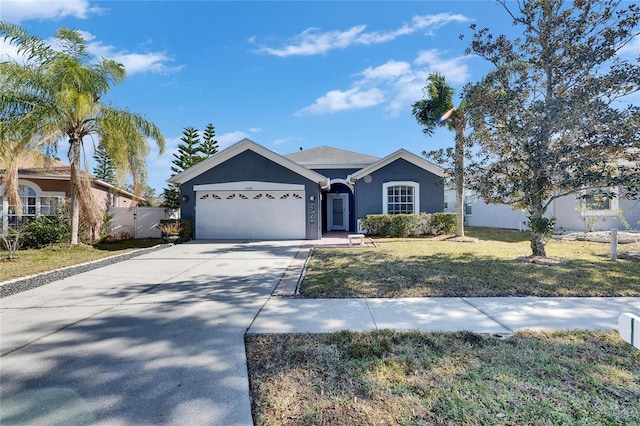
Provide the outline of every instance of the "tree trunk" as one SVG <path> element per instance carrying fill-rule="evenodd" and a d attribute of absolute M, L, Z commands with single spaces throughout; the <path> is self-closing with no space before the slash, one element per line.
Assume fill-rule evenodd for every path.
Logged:
<path fill-rule="evenodd" d="M 22 218 L 23 207 L 19 192 L 18 174 L 19 158 L 14 158 L 5 162 L 5 174 L 4 178 L 5 190 L 5 196 L 8 200 L 8 204 L 14 207 L 16 216 Z"/>
<path fill-rule="evenodd" d="M 545 244 L 543 240 L 544 236 L 544 232 L 540 228 L 544 218 L 544 210 L 542 206 L 541 200 L 537 200 L 533 204 L 529 219 L 532 231 L 531 232 L 530 246 L 531 246 L 533 256 L 537 256 L 546 257 L 546 253 Z"/>
<path fill-rule="evenodd" d="M 80 139 L 77 137 L 70 136 L 69 143 L 70 143 L 69 154 L 70 167 L 71 171 L 70 176 L 70 189 L 71 203 L 70 218 L 71 238 L 70 245 L 78 245 L 79 225 L 79 219 L 80 213 L 78 196 L 79 196 L 78 192 L 80 187 L 80 181 L 81 177 L 79 168 L 80 166 Z"/>
<path fill-rule="evenodd" d="M 463 112 L 459 110 L 455 110 L 455 134 L 454 171 L 454 177 L 456 189 L 456 236 L 463 237 L 465 236 L 464 231 L 464 132 L 465 124 Z"/>

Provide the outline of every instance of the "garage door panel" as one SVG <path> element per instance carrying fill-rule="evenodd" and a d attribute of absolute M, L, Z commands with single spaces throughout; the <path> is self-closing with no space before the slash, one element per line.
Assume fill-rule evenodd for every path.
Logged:
<path fill-rule="evenodd" d="M 198 194 L 196 212 L 196 239 L 302 239 L 306 238 L 304 191 L 206 191 Z"/>

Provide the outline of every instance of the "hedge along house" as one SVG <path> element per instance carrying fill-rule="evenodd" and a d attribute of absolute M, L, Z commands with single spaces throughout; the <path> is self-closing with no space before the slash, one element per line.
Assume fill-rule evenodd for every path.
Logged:
<path fill-rule="evenodd" d="M 0 231 L 10 228 L 18 228 L 28 221 L 39 216 L 56 216 L 58 207 L 70 199 L 70 166 L 55 158 L 45 157 L 40 161 L 36 161 L 36 157 L 32 154 L 26 154 L 19 159 L 18 175 L 19 194 L 22 202 L 22 214 L 18 215 L 15 208 L 8 203 L 8 199 L 5 195 L 5 184 L 4 180 L 5 164 L 0 160 Z M 111 207 L 133 207 L 138 205 L 143 199 L 103 181 L 93 178 L 91 192 L 97 205 L 106 207 L 108 199 Z"/>
<path fill-rule="evenodd" d="M 275 153 L 248 139 L 244 139 L 168 180 L 181 186 L 181 218 L 195 220 L 195 239 L 321 239 L 323 232 L 334 231 L 356 232 L 358 220 L 370 214 L 436 212 L 443 211 L 444 187 L 442 183 L 443 169 L 405 150 L 401 150 L 382 158 L 324 146 L 283 155 Z"/>

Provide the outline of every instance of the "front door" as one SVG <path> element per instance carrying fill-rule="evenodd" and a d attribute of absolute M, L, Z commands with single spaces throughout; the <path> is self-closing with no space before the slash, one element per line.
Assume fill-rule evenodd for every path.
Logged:
<path fill-rule="evenodd" d="M 328 194 L 328 231 L 333 231 L 337 230 L 348 231 L 349 229 L 348 221 L 349 213 L 348 194 Z"/>

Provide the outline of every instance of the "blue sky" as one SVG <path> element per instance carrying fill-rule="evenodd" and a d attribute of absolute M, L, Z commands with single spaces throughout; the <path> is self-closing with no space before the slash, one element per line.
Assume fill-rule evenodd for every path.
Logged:
<path fill-rule="evenodd" d="M 129 73 L 126 81 L 113 88 L 107 101 L 145 116 L 160 127 L 167 141 L 166 153 L 159 157 L 155 146 L 148 159 L 149 184 L 159 196 L 170 175 L 172 155 L 186 125 L 202 130 L 210 121 L 214 125 L 221 149 L 247 137 L 280 154 L 326 145 L 383 157 L 403 147 L 414 153 L 453 145 L 453 134 L 444 130 L 427 139 L 411 114 L 411 104 L 421 98 L 427 74 L 439 70 L 458 93 L 466 82 L 479 80 L 489 68 L 482 59 L 463 54 L 471 35 L 470 23 L 515 37 L 510 17 L 494 0 L 456 1 L 342 1 L 267 2 L 177 1 L 1 0 L 0 18 L 18 24 L 44 39 L 50 38 L 62 26 L 80 30 L 88 41 L 91 54 L 121 61 Z M 66 160 L 66 145 L 60 144 L 59 155 Z M 1 53 L 11 55 L 11 49 L 0 44 Z M 91 140 L 84 140 L 89 154 L 93 148 Z"/>

